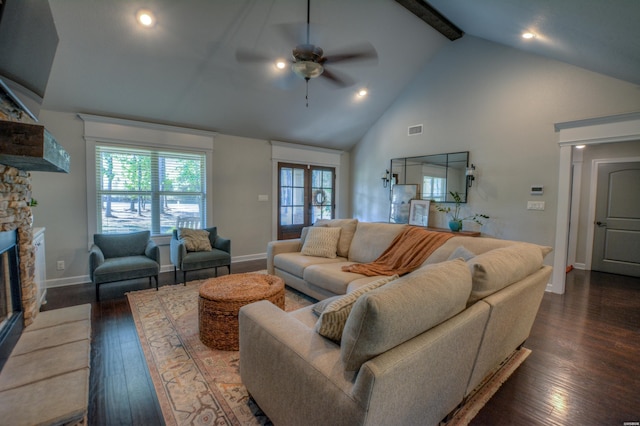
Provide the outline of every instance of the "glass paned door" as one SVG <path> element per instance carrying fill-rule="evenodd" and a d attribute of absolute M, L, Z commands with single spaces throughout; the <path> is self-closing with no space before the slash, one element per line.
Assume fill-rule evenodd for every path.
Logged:
<path fill-rule="evenodd" d="M 309 226 L 320 219 L 330 219 L 334 217 L 335 205 L 334 198 L 335 170 L 331 168 L 295 164 L 279 163 L 279 194 L 278 239 L 289 239 L 298 238 L 303 227 Z"/>
<path fill-rule="evenodd" d="M 311 216 L 310 223 L 312 224 L 321 219 L 332 219 L 334 210 L 333 196 L 334 174 L 333 169 L 311 169 L 311 181 L 312 185 L 311 190 L 312 194 L 311 201 Z"/>

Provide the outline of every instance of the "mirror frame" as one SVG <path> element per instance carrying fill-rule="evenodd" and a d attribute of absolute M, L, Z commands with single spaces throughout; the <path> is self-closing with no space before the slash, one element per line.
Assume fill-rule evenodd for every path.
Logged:
<path fill-rule="evenodd" d="M 394 158 L 390 160 L 390 167 L 391 179 L 390 192 L 394 184 L 418 184 L 419 190 L 417 199 L 429 200 L 439 203 L 455 203 L 450 194 L 451 191 L 456 191 L 460 193 L 461 197 L 461 203 L 467 203 L 468 195 L 468 188 L 466 174 L 466 170 L 469 165 L 469 151 L 456 152 L 430 155 Z M 436 200 L 432 198 L 424 198 L 422 188 L 424 182 L 414 182 L 407 179 L 408 172 L 408 168 L 419 165 L 423 168 L 425 165 L 443 168 L 443 176 L 446 181 L 444 193 L 444 200 Z M 454 176 L 456 182 L 452 182 Z M 456 173 L 455 170 L 461 170 Z"/>

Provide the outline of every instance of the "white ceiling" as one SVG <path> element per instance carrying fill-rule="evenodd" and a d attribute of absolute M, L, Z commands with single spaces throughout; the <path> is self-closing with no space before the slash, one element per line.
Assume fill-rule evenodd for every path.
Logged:
<path fill-rule="evenodd" d="M 42 106 L 47 109 L 97 114 L 198 128 L 246 137 L 302 143 L 347 150 L 359 140 L 438 50 L 457 43 L 448 40 L 393 0 L 315 0 L 311 2 L 311 22 L 319 27 L 311 42 L 322 47 L 327 55 L 363 41 L 369 41 L 378 51 L 378 61 L 336 65 L 332 70 L 346 73 L 358 82 L 349 88 L 338 88 L 321 78 L 309 82 L 309 108 L 305 107 L 305 85 L 303 80 L 286 80 L 271 65 L 250 65 L 236 62 L 236 49 L 254 49 L 275 57 L 289 57 L 293 44 L 277 31 L 277 24 L 305 22 L 307 3 L 303 0 L 102 0 L 98 1 L 66 0 L 49 2 L 60 39 Z M 431 4 L 466 33 L 576 65 L 640 85 L 640 0 L 430 0 Z M 135 24 L 135 12 L 142 7 L 149 8 L 157 15 L 158 23 L 153 29 L 142 29 Z M 525 43 L 519 36 L 524 29 L 534 30 L 539 36 Z M 363 99 L 356 97 L 356 90 L 365 86 L 371 94 Z"/>

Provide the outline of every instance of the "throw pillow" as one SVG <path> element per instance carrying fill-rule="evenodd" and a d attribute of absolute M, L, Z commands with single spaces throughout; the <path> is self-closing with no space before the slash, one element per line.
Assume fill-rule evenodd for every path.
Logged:
<path fill-rule="evenodd" d="M 304 244 L 308 231 L 311 227 L 305 227 L 301 229 L 300 243 L 300 247 L 301 249 Z M 327 227 L 327 225 L 313 225 L 316 226 L 320 226 Z"/>
<path fill-rule="evenodd" d="M 315 222 L 314 226 L 319 226 L 340 227 L 341 231 L 339 241 L 337 247 L 337 255 L 341 257 L 348 257 L 350 245 L 357 228 L 358 220 L 356 219 L 321 219 Z"/>
<path fill-rule="evenodd" d="M 461 258 L 466 261 L 467 261 L 475 257 L 475 254 L 463 246 L 459 246 L 453 251 L 447 260 L 452 260 L 457 258 Z"/>
<path fill-rule="evenodd" d="M 374 281 L 347 294 L 331 302 L 323 311 L 315 326 L 315 330 L 321 335 L 337 342 L 341 340 L 344 327 L 348 317 L 354 304 L 361 295 L 384 285 L 398 278 L 398 274 L 393 276 L 387 276 Z"/>
<path fill-rule="evenodd" d="M 314 304 L 312 310 L 315 315 L 320 316 L 330 304 L 334 301 L 344 296 L 340 295 L 336 295 L 338 296 L 333 296 L 325 299 Z"/>
<path fill-rule="evenodd" d="M 187 251 L 211 251 L 212 249 L 211 243 L 209 239 L 209 232 L 205 230 L 197 230 L 186 228 L 179 228 L 178 237 L 184 241 Z"/>
<path fill-rule="evenodd" d="M 332 259 L 337 257 L 336 252 L 341 229 L 336 227 L 311 227 L 308 231 L 301 252 L 302 255 L 311 256 L 323 257 Z"/>

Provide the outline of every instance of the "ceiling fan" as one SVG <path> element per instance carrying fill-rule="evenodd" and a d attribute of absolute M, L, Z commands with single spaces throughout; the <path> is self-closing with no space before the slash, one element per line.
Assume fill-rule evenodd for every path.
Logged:
<path fill-rule="evenodd" d="M 354 47 L 326 56 L 322 48 L 311 43 L 310 36 L 310 0 L 307 0 L 307 19 L 305 29 L 306 35 L 304 43 L 298 44 L 292 49 L 292 57 L 290 61 L 290 68 L 293 73 L 306 81 L 307 89 L 306 99 L 308 107 L 308 84 L 311 79 L 319 77 L 326 79 L 341 88 L 352 86 L 356 82 L 348 76 L 337 71 L 328 69 L 326 66 L 341 62 L 369 60 L 377 60 L 377 53 L 374 47 L 368 42 L 360 44 Z M 275 62 L 273 58 L 269 57 L 263 53 L 239 49 L 236 53 L 236 57 L 239 62 Z M 290 25 L 282 24 L 279 29 L 290 39 L 294 39 Z"/>

